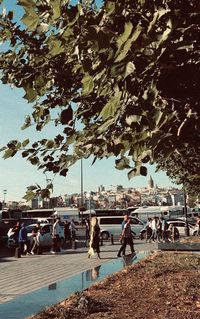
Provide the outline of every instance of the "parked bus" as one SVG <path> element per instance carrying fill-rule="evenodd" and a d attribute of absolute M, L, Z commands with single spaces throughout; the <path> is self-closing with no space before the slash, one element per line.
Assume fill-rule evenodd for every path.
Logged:
<path fill-rule="evenodd" d="M 64 220 L 69 219 L 73 219 L 76 221 L 78 221 L 79 217 L 79 210 L 78 208 L 64 207 L 54 207 L 56 208 L 48 209 L 33 209 L 22 212 L 23 216 L 24 217 L 28 217 L 32 218 L 37 217 L 43 218 L 52 219 L 56 218 L 57 216 Z"/>
<path fill-rule="evenodd" d="M 53 213 L 54 213 L 54 209 L 31 209 L 29 210 L 23 211 L 22 214 L 23 217 L 36 218 L 38 217 L 43 218 L 50 218 Z"/>
<path fill-rule="evenodd" d="M 137 217 L 142 220 L 146 222 L 148 218 L 151 218 L 155 216 L 158 217 L 164 217 L 165 219 L 174 218 L 179 218 L 184 217 L 184 210 L 183 206 L 142 206 L 144 207 L 140 207 L 131 213 L 131 216 Z"/>
<path fill-rule="evenodd" d="M 116 209 L 95 209 L 95 212 L 97 217 L 104 216 L 121 216 L 129 213 L 127 209 L 122 209 L 118 208 Z"/>

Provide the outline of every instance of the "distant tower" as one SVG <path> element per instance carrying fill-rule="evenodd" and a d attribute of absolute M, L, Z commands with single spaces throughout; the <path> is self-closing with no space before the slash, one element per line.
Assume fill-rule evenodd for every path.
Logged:
<path fill-rule="evenodd" d="M 148 188 L 153 189 L 154 187 L 154 182 L 150 174 L 150 178 L 148 182 Z"/>

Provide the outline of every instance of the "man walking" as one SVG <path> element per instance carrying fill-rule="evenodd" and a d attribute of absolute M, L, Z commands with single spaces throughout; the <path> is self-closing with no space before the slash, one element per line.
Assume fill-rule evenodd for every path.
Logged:
<path fill-rule="evenodd" d="M 24 254 L 30 255 L 30 240 L 29 240 L 27 235 L 27 231 L 25 227 L 24 222 L 21 226 L 21 229 L 19 231 L 19 239 L 18 239 L 20 250 L 21 255 L 26 255 Z M 26 249 L 25 251 L 25 247 L 26 245 Z"/>
<path fill-rule="evenodd" d="M 61 252 L 61 235 L 64 231 L 62 229 L 61 224 L 60 217 L 57 217 L 55 223 L 53 225 L 53 230 L 52 234 L 53 240 L 52 250 L 51 251 L 52 253 Z M 64 238 L 64 235 L 63 236 Z"/>
<path fill-rule="evenodd" d="M 124 220 L 122 224 L 122 235 L 121 237 L 122 245 L 117 255 L 117 257 L 121 257 L 121 252 L 123 256 L 125 256 L 125 252 L 127 244 L 129 244 L 131 251 L 132 255 L 135 252 L 134 247 L 132 234 L 130 222 L 131 222 L 130 216 L 126 215 L 124 216 Z"/>

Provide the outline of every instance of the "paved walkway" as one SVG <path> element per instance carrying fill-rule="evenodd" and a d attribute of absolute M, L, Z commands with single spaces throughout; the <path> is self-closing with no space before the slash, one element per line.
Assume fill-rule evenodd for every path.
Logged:
<path fill-rule="evenodd" d="M 87 255 L 87 248 L 79 248 L 76 250 L 67 250 L 60 254 L 54 255 L 47 253 L 42 255 L 26 256 L 19 258 L 12 257 L 0 259 L 0 304 L 4 303 L 17 297 L 54 283 L 59 280 L 68 278 L 72 276 L 102 264 L 116 258 L 117 252 L 119 249 L 119 244 L 112 245 L 108 243 L 101 247 L 101 260 L 98 259 L 94 256 L 88 260 Z M 148 251 L 157 249 L 157 244 L 147 244 L 136 239 L 135 244 L 135 251 Z"/>

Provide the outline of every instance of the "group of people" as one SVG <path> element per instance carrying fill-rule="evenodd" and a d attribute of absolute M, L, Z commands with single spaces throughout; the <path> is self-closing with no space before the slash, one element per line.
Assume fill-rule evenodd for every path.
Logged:
<path fill-rule="evenodd" d="M 33 227 L 32 232 L 32 241 L 28 235 L 27 230 L 24 223 L 21 224 L 20 219 L 16 224 L 11 230 L 12 236 L 15 242 L 18 246 L 20 250 L 20 255 L 34 255 L 35 253 L 40 254 L 42 253 L 41 244 L 43 237 L 43 231 L 39 222 Z M 61 252 L 61 247 L 64 243 L 62 240 L 63 237 L 65 242 L 70 241 L 70 242 L 76 239 L 76 233 L 77 229 L 75 225 L 74 220 L 70 221 L 65 221 L 65 223 L 61 222 L 60 217 L 57 217 L 52 227 L 52 242 L 51 253 Z"/>
<path fill-rule="evenodd" d="M 20 219 L 12 229 L 13 236 L 13 240 L 14 238 L 16 244 L 18 244 L 20 250 L 20 254 L 23 255 L 28 254 L 34 254 L 34 252 L 36 249 L 37 247 L 38 251 L 36 252 L 41 253 L 39 252 L 40 246 L 40 244 L 42 233 L 39 221 L 35 226 L 34 225 L 32 232 L 32 236 L 33 240 L 31 242 L 28 236 L 27 230 L 24 223 L 20 224 Z"/>
<path fill-rule="evenodd" d="M 122 231 L 120 239 L 121 245 L 121 246 L 118 252 L 117 257 L 125 256 L 126 248 L 128 244 L 130 246 L 131 254 L 135 254 L 133 239 L 133 233 L 131 229 L 130 218 L 128 215 L 124 215 L 124 219 L 122 223 Z M 97 256 L 100 260 L 100 228 L 98 223 L 98 219 L 96 217 L 92 217 L 90 223 L 90 237 L 88 254 L 88 258 L 89 258 L 94 255 L 95 251 L 97 254 Z"/>
<path fill-rule="evenodd" d="M 155 217 L 153 218 L 148 218 L 146 225 L 146 242 L 174 241 L 179 238 L 179 233 L 177 228 L 173 224 L 167 223 L 163 217 Z M 40 245 L 42 234 L 43 236 L 39 221 L 34 227 L 32 231 L 32 241 L 29 240 L 26 228 L 24 224 L 20 224 L 19 220 L 12 230 L 14 234 L 13 237 L 19 245 L 21 254 L 34 254 L 36 250 L 41 254 Z M 86 241 L 89 240 L 89 244 L 88 257 L 91 257 L 96 251 L 98 259 L 100 259 L 100 229 L 97 217 L 92 217 L 90 221 L 87 219 L 85 220 L 86 236 Z M 125 256 L 126 248 L 128 244 L 130 246 L 131 254 L 135 254 L 133 239 L 133 233 L 131 229 L 130 217 L 126 214 L 122 223 L 122 231 L 120 239 L 121 246 L 118 252 L 117 257 Z M 55 253 L 61 251 L 62 242 L 61 241 L 63 230 L 63 224 L 58 216 L 52 227 L 52 248 L 51 252 Z M 74 220 L 71 221 L 65 221 L 64 226 L 64 236 L 65 242 L 70 241 L 76 241 L 76 233 L 77 229 Z M 197 235 L 200 236 L 200 217 L 197 221 L 198 230 Z"/>
<path fill-rule="evenodd" d="M 173 224 L 167 223 L 164 217 L 156 217 L 156 216 L 152 218 L 148 218 L 148 220 L 146 224 L 146 242 L 155 242 L 155 241 L 159 242 L 164 241 L 162 242 L 171 241 L 175 241 L 179 239 L 179 232 L 177 228 L 178 227 L 173 226 Z"/>

